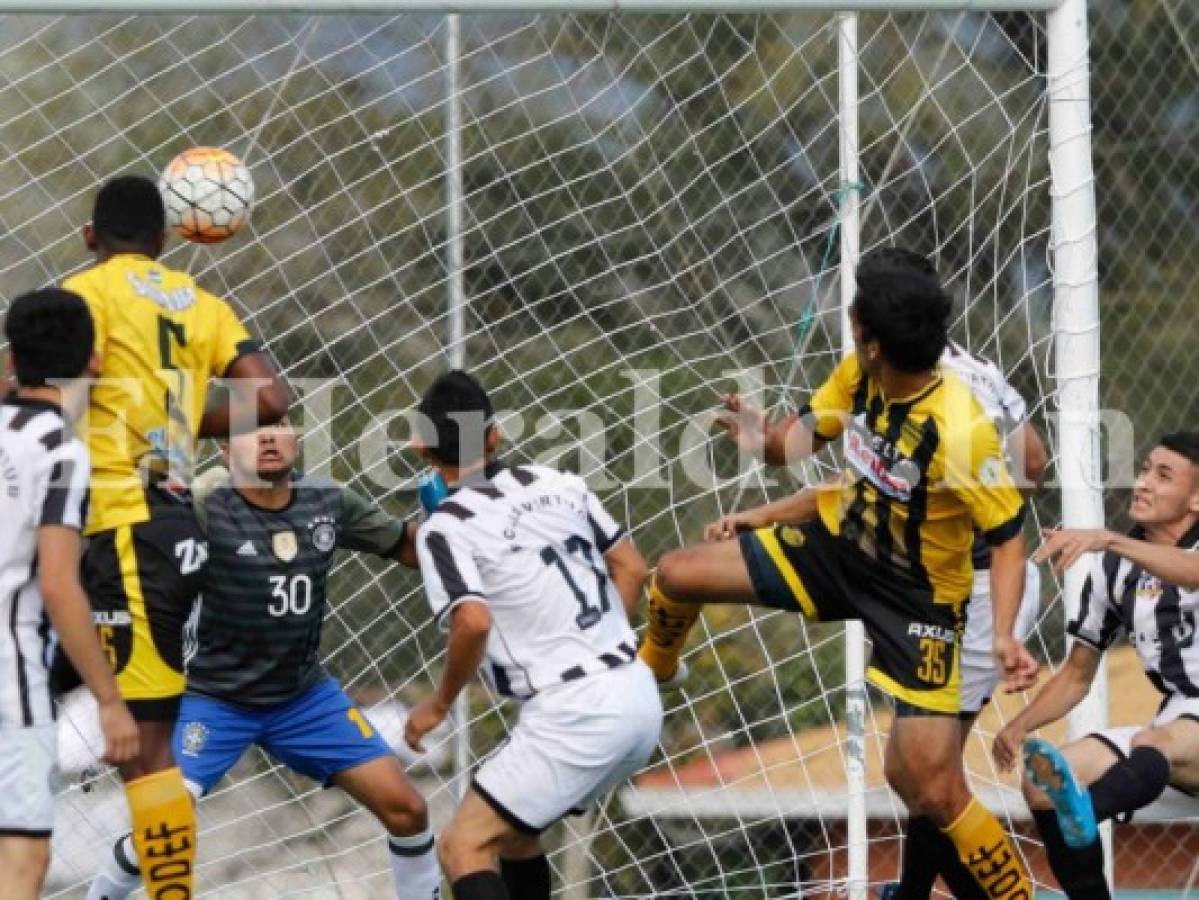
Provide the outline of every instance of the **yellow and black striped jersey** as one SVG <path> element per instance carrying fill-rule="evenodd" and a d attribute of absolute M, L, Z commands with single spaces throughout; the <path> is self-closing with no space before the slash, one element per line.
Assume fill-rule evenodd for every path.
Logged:
<path fill-rule="evenodd" d="M 86 421 L 79 424 L 86 436 L 92 460 L 91 508 L 86 533 L 90 534 L 150 519 L 144 491 L 145 478 L 151 473 L 190 477 L 197 435 L 211 378 L 221 376 L 238 357 L 259 348 L 227 302 L 199 288 L 192 277 L 139 254 L 120 254 L 66 280 L 63 287 L 80 295 L 87 303 L 95 322 L 96 348 L 101 357 L 101 375 L 92 390 Z"/>
<path fill-rule="evenodd" d="M 1009 473 L 998 431 L 965 384 L 952 373 L 938 368 L 933 382 L 911 397 L 886 399 L 876 380 L 864 375 L 855 354 L 845 359 L 812 397 L 802 413 L 809 428 L 820 438 L 830 441 L 845 433 L 846 466 L 836 490 L 822 491 L 818 507 L 825 526 L 880 563 L 891 566 L 920 587 L 931 590 L 935 603 L 960 603 L 970 595 L 972 584 L 971 548 L 975 523 L 993 546 L 1019 533 L 1025 504 Z"/>

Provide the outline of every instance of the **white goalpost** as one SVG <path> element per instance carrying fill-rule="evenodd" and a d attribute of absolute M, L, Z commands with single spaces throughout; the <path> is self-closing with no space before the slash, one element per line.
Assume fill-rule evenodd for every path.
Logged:
<path fill-rule="evenodd" d="M 328 471 L 403 516 L 415 513 L 415 461 L 404 457 L 402 414 L 445 366 L 472 368 L 495 394 L 513 458 L 552 462 L 582 472 L 650 558 L 701 535 L 702 525 L 738 502 L 760 502 L 817 475 L 744 470 L 705 420 L 725 389 L 800 399 L 850 346 L 847 313 L 859 254 L 891 242 L 929 253 L 960 305 L 953 337 L 999 364 L 1024 394 L 1054 454 L 1055 490 L 1036 502 L 1047 521 L 1101 527 L 1097 220 L 1091 154 L 1086 0 L 403 0 L 0 0 L 0 298 L 9 299 L 88 264 L 75 232 L 100 181 L 120 171 L 154 172 L 187 145 L 221 145 L 243 156 L 259 187 L 250 229 L 219 246 L 171 245 L 166 260 L 232 300 L 301 392 L 306 467 Z M 888 711 L 863 683 L 867 649 L 860 624 L 814 627 L 777 613 L 707 612 L 689 651 L 694 680 L 670 698 L 662 748 L 648 768 L 589 817 L 551 833 L 560 896 L 845 896 L 861 900 L 894 870 L 904 814 L 879 775 Z M 199 889 L 217 896 L 389 896 L 385 851 L 369 815 L 255 754 L 199 805 Z M 399 750 L 404 709 L 428 690 L 442 651 L 413 575 L 348 557 L 334 575 L 322 658 Z M 75 897 L 127 822 L 115 776 L 96 764 L 86 708 L 63 721 L 68 761 L 49 894 Z M 480 759 L 506 735 L 508 712 L 478 688 L 425 759 L 405 759 L 440 825 Z M 995 703 L 966 757 L 976 792 L 1033 846 L 1015 783 L 996 774 L 980 748 L 1012 705 Z M 1037 650 L 1054 661 L 1063 655 L 1062 620 L 1082 588 L 1075 573 L 1045 592 Z M 1104 681 L 1070 722 L 1073 735 L 1107 723 Z"/>

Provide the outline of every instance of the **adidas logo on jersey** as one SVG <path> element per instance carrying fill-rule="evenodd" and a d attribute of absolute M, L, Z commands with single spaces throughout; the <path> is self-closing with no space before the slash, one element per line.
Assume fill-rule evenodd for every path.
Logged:
<path fill-rule="evenodd" d="M 256 548 L 251 540 L 248 540 L 240 546 L 236 552 L 236 555 L 241 556 L 257 556 L 258 554 Z"/>

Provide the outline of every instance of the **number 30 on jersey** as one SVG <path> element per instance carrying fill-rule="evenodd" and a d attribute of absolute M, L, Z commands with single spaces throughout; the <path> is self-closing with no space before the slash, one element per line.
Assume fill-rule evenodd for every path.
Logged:
<path fill-rule="evenodd" d="M 290 576 L 280 575 L 270 576 L 272 602 L 267 607 L 268 614 L 275 617 L 282 617 L 288 615 L 304 615 L 310 610 L 312 601 L 312 580 L 307 574 L 298 574 Z"/>

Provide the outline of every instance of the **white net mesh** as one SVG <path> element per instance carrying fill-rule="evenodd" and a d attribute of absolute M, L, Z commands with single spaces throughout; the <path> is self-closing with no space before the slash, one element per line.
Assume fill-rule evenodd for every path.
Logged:
<path fill-rule="evenodd" d="M 1028 399 L 1038 425 L 1050 392 L 1049 205 L 1043 27 L 1038 17 L 1016 14 L 863 15 L 861 22 L 861 186 L 839 181 L 835 19 L 825 16 L 463 16 L 461 71 L 466 362 L 494 394 L 515 459 L 553 460 L 585 473 L 649 558 L 698 537 L 719 512 L 794 488 L 797 478 L 739 469 L 730 448 L 707 434 L 705 414 L 732 384 L 769 399 L 799 397 L 827 374 L 839 352 L 836 241 L 843 197 L 861 192 L 863 249 L 896 242 L 930 254 L 962 305 L 954 336 L 1001 365 Z M 305 396 L 306 466 L 325 467 L 403 516 L 413 512 L 412 463 L 397 451 L 405 430 L 391 412 L 406 410 L 447 360 L 446 20 L 436 16 L 0 18 L 0 291 L 8 298 L 87 264 L 78 232 L 98 183 L 121 170 L 155 173 L 176 151 L 199 144 L 228 147 L 250 165 L 259 193 L 250 230 L 215 248 L 173 245 L 165 258 L 232 300 Z M 842 630 L 739 608 L 708 612 L 691 650 L 692 682 L 669 700 L 667 727 L 650 771 L 596 812 L 551 833 L 552 859 L 562 896 L 819 896 L 844 881 L 846 867 Z M 255 751 L 200 805 L 200 888 L 222 896 L 388 896 L 391 882 L 380 827 L 341 796 L 286 773 Z M 326 663 L 398 745 L 401 707 L 427 691 L 442 649 L 413 574 L 346 557 L 333 578 L 324 645 Z M 91 773 L 78 746 L 55 840 L 51 895 L 74 896 L 127 823 L 114 775 Z M 901 809 L 882 786 L 878 757 L 887 725 L 886 704 L 875 703 L 868 724 L 871 881 L 894 877 Z M 457 782 L 449 735 L 412 771 L 442 822 Z M 474 758 L 499 743 L 511 714 L 478 692 L 469 725 Z M 977 787 L 996 810 L 1023 810 L 1015 792 L 1003 792 L 978 744 L 968 756 Z M 1057 659 L 1060 627 L 1050 627 L 1040 649 Z"/>

